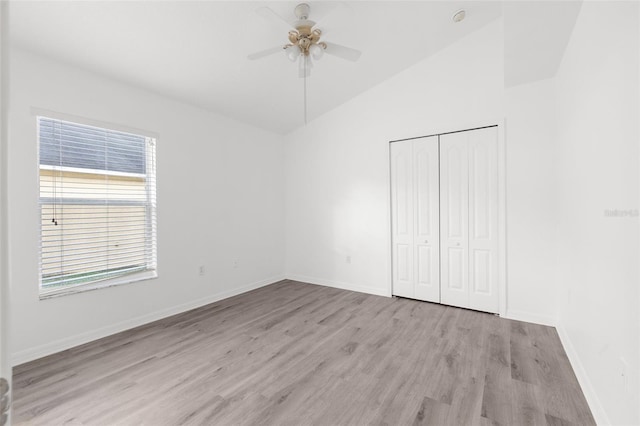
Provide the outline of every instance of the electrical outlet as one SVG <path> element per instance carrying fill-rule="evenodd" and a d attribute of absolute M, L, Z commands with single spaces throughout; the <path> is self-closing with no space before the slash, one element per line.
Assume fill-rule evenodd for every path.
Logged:
<path fill-rule="evenodd" d="M 199 274 L 200 276 L 204 276 L 205 274 L 205 266 L 199 266 Z"/>
<path fill-rule="evenodd" d="M 345 260 L 347 264 L 351 264 L 351 256 L 349 255 L 348 257 L 347 255 Z"/>

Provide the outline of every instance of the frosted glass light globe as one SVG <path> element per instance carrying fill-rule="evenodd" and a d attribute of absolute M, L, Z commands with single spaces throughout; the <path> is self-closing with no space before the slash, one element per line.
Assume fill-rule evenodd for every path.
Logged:
<path fill-rule="evenodd" d="M 316 44 L 314 44 L 309 48 L 309 52 L 314 60 L 318 60 L 321 59 L 324 53 L 324 49 L 320 46 Z"/>
<path fill-rule="evenodd" d="M 291 46 L 284 50 L 287 56 L 287 57 L 291 62 L 295 62 L 297 60 L 301 53 L 301 49 L 296 45 L 292 46 Z"/>

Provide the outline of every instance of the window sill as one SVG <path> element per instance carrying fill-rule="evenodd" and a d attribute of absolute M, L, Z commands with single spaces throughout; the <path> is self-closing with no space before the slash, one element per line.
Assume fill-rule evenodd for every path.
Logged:
<path fill-rule="evenodd" d="M 94 283 L 83 284 L 55 289 L 44 290 L 40 289 L 39 299 L 43 300 L 63 296 L 86 292 L 105 288 L 123 285 L 145 280 L 157 278 L 157 271 L 144 271 L 138 273 Z"/>

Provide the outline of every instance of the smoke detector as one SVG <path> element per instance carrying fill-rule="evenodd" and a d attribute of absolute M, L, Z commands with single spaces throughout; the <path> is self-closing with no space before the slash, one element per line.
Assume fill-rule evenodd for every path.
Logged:
<path fill-rule="evenodd" d="M 454 23 L 456 23 L 460 22 L 465 19 L 466 13 L 467 12 L 463 9 L 459 9 L 461 10 L 456 11 L 453 16 L 452 19 Z"/>

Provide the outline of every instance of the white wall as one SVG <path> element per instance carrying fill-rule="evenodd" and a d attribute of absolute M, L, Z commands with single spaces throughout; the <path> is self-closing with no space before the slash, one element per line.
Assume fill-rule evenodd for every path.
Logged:
<path fill-rule="evenodd" d="M 557 287 L 555 276 L 556 258 L 555 230 L 556 226 L 555 204 L 556 200 L 555 135 L 555 87 L 554 78 L 508 88 L 505 93 L 506 116 L 507 218 L 507 254 L 509 305 L 508 316 L 526 321 L 554 325 L 556 316 L 555 294 Z"/>
<path fill-rule="evenodd" d="M 507 317 L 556 326 L 597 421 L 637 425 L 640 351 L 638 218 L 605 218 L 606 209 L 639 209 L 638 3 L 585 2 L 557 77 L 504 89 L 501 23 L 492 24 L 361 95 L 286 137 L 285 152 L 286 178 L 286 269 L 287 277 L 388 296 L 390 285 L 388 141 L 498 118 L 505 118 L 508 278 Z M 621 356 L 626 363 L 624 380 Z"/>
<path fill-rule="evenodd" d="M 638 218 L 605 218 L 605 209 L 638 209 L 640 188 L 638 137 L 638 4 L 584 2 L 557 78 L 504 89 L 503 25 L 496 21 L 283 138 L 270 134 L 173 101 L 20 52 L 14 56 L 9 179 L 11 264 L 13 273 L 14 343 L 17 359 L 24 360 L 141 322 L 279 278 L 284 271 L 289 278 L 386 295 L 390 292 L 390 265 L 388 141 L 506 119 L 508 316 L 536 322 L 556 324 L 597 420 L 621 424 L 638 423 L 639 323 Z M 153 131 L 160 134 L 158 153 L 160 272 L 159 280 L 43 301 L 37 299 L 37 190 L 35 124 L 29 109 L 33 106 Z M 620 356 L 627 361 L 628 392 L 622 390 Z M 205 277 L 196 276 L 201 263 L 208 269 Z M 211 200 L 193 199 L 193 193 L 207 194 Z M 231 268 L 235 257 L 240 258 L 240 269 Z M 194 189 L 180 192 L 187 183 Z"/>
<path fill-rule="evenodd" d="M 9 7 L 8 2 L 0 2 L 0 378 L 8 381 L 10 390 L 12 386 L 11 352 L 9 346 L 10 324 L 10 312 L 8 268 L 7 237 L 8 229 L 7 216 L 7 168 L 8 160 L 7 156 L 8 138 L 8 90 L 9 72 L 8 41 L 9 32 L 8 28 L 9 18 L 8 20 Z M 7 424 L 11 424 L 11 406 L 6 409 L 8 416 Z M 4 413 L 0 409 L 0 416 Z"/>
<path fill-rule="evenodd" d="M 21 362 L 148 321 L 280 279 L 283 273 L 283 160 L 282 137 L 232 120 L 21 51 L 12 53 L 12 69 L 9 156 L 9 235 L 12 291 L 13 341 L 14 362 Z M 38 297 L 38 196 L 36 123 L 32 107 L 159 133 L 157 153 L 159 279 L 40 301 Z M 199 265 L 205 265 L 205 276 L 198 276 Z M 234 258 L 239 260 L 239 268 L 233 268 Z"/>
<path fill-rule="evenodd" d="M 558 73 L 556 82 L 558 103 L 557 136 L 558 202 L 556 210 L 558 229 L 559 328 L 575 369 L 584 377 L 583 386 L 595 415 L 616 425 L 639 424 L 640 324 L 638 300 L 639 272 L 638 217 L 605 217 L 605 210 L 626 210 L 639 208 L 638 124 L 640 113 L 638 105 L 639 48 L 638 35 L 638 2 L 584 2 L 582 9 Z M 627 361 L 628 392 L 624 390 L 620 357 Z"/>
<path fill-rule="evenodd" d="M 383 295 L 390 295 L 390 236 L 388 144 L 390 140 L 429 134 L 447 127 L 503 118 L 503 74 L 501 26 L 500 21 L 494 21 L 477 32 L 364 93 L 286 137 L 286 272 L 288 277 Z M 351 263 L 346 262 L 347 255 L 351 257 Z"/>
<path fill-rule="evenodd" d="M 554 305 L 549 303 L 554 294 L 552 242 L 553 233 L 549 227 L 553 210 L 548 204 L 554 197 L 548 192 L 553 186 L 549 150 L 553 145 L 553 126 L 549 120 L 552 110 L 552 81 L 547 81 L 534 85 L 510 89 L 505 96 L 502 24 L 496 20 L 486 27 L 390 79 L 287 136 L 285 148 L 286 164 L 286 276 L 306 281 L 385 295 L 390 293 L 390 252 L 388 142 L 395 139 L 417 136 L 506 119 L 507 189 L 507 233 L 508 285 L 507 314 L 520 319 L 548 323 L 554 323 L 555 314 Z M 537 166 L 531 159 L 542 161 L 543 167 Z M 351 264 L 345 261 L 351 255 Z"/>

